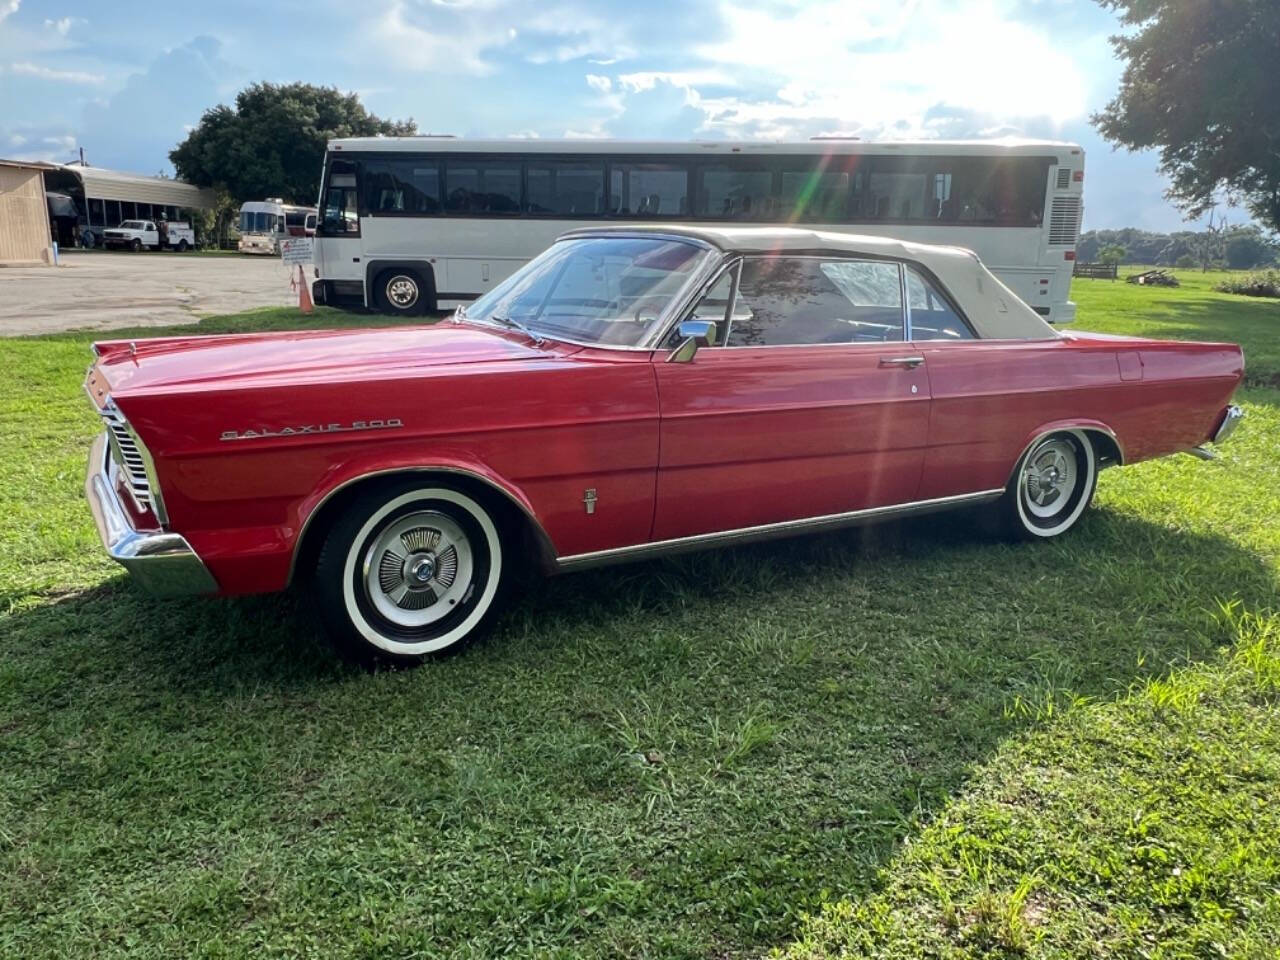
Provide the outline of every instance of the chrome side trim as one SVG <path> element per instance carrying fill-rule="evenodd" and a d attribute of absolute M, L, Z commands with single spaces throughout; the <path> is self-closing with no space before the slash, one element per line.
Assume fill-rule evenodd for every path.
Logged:
<path fill-rule="evenodd" d="M 1213 434 L 1212 441 L 1216 444 L 1224 441 L 1231 436 L 1245 415 L 1244 410 L 1236 404 L 1230 404 L 1226 409 L 1221 423 Z"/>
<path fill-rule="evenodd" d="M 858 525 L 886 519 L 932 512 L 959 506 L 988 502 L 999 498 L 1005 491 L 1001 488 L 907 503 L 891 505 L 697 535 L 561 557 L 556 562 L 557 572 L 576 571 L 593 567 L 669 555 L 711 547 L 734 545 Z"/>
<path fill-rule="evenodd" d="M 1196 446 L 1185 450 L 1184 452 L 1197 458 L 1204 461 L 1210 461 L 1218 459 L 1218 454 L 1202 446 Z"/>
<path fill-rule="evenodd" d="M 299 552 L 314 519 L 335 495 L 357 483 L 378 477 L 400 474 L 415 474 L 432 473 L 462 476 L 479 482 L 500 495 L 528 520 L 534 533 L 542 560 L 547 567 L 552 567 L 555 553 L 552 541 L 537 518 L 503 487 L 477 472 L 454 467 L 423 465 L 418 466 L 381 469 L 358 475 L 347 480 L 332 489 L 319 500 L 303 520 L 294 540 L 286 584 L 290 586 L 295 578 Z"/>
<path fill-rule="evenodd" d="M 85 492 L 100 537 L 109 556 L 124 567 L 145 590 L 157 596 L 173 596 L 217 592 L 217 584 L 203 562 L 181 535 L 170 532 L 139 532 L 132 527 L 110 480 L 110 465 L 106 432 L 97 437 L 91 449 L 86 477 Z"/>

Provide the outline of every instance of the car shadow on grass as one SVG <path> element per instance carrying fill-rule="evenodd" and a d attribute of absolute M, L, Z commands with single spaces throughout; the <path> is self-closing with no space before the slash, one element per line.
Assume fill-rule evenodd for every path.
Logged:
<path fill-rule="evenodd" d="M 340 665 L 299 621 L 305 603 L 289 598 L 151 600 L 120 581 L 9 615 L 0 714 L 14 776 L 4 786 L 9 836 L 51 881 L 9 884 L 12 903 L 54 905 L 83 924 L 129 926 L 156 904 L 219 901 L 190 918 L 194 930 L 262 943 L 284 935 L 336 949 L 351 936 L 340 917 L 375 914 L 400 945 L 497 953 L 514 945 L 566 946 L 581 955 L 734 953 L 784 941 L 826 890 L 853 897 L 873 889 L 877 870 L 917 825 L 942 807 L 999 742 L 1081 697 L 1112 698 L 1145 676 L 1208 655 L 1222 638 L 1212 615 L 1219 601 L 1238 598 L 1251 607 L 1276 603 L 1273 576 L 1257 558 L 1223 537 L 1186 533 L 1101 508 L 1071 536 L 1050 544 L 1006 544 L 983 537 L 965 515 L 945 516 L 567 576 L 534 584 L 488 639 L 423 669 L 371 676 Z M 355 858 L 376 837 L 379 862 L 367 871 L 344 869 L 338 884 L 315 865 Z M 246 872 L 274 878 L 270 901 L 225 894 Z M 138 885 L 152 860 L 169 863 L 165 889 L 151 893 Z M 111 848 L 87 841 L 110 827 Z M 573 884 L 560 882 L 566 864 L 576 864 Z M 451 901 L 444 888 L 475 891 Z M 187 855 L 227 843 L 221 854 Z"/>

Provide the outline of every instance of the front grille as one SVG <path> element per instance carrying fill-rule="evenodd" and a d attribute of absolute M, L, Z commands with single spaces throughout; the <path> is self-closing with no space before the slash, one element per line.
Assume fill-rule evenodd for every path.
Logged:
<path fill-rule="evenodd" d="M 1077 196 L 1063 196 L 1053 198 L 1051 208 L 1049 227 L 1049 245 L 1074 245 L 1077 240 L 1081 210 L 1081 198 Z"/>
<path fill-rule="evenodd" d="M 125 419 L 113 405 L 109 405 L 99 410 L 112 439 L 111 448 L 115 459 L 131 495 L 139 507 L 154 511 L 156 506 L 147 472 L 145 458 Z"/>

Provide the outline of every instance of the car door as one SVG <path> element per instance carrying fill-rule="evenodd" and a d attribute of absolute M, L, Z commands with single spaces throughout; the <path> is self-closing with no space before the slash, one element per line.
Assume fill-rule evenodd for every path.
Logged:
<path fill-rule="evenodd" d="M 819 256 L 748 257 L 727 271 L 692 312 L 701 319 L 720 318 L 726 328 L 715 345 L 699 349 L 690 362 L 669 362 L 666 350 L 655 355 L 660 411 L 660 448 L 653 539 L 662 540 L 828 515 L 911 501 L 918 487 L 928 429 L 929 403 L 927 374 L 905 338 L 900 266 L 894 262 Z"/>

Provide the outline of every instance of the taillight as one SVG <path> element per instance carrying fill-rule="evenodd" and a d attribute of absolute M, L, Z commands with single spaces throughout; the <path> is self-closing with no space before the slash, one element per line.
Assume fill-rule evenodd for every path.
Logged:
<path fill-rule="evenodd" d="M 1069 261 L 1074 261 L 1076 257 L 1075 251 L 1064 251 L 1064 260 Z"/>
<path fill-rule="evenodd" d="M 1073 180 L 1076 182 L 1083 182 L 1084 174 L 1082 170 L 1076 170 L 1073 174 Z"/>

